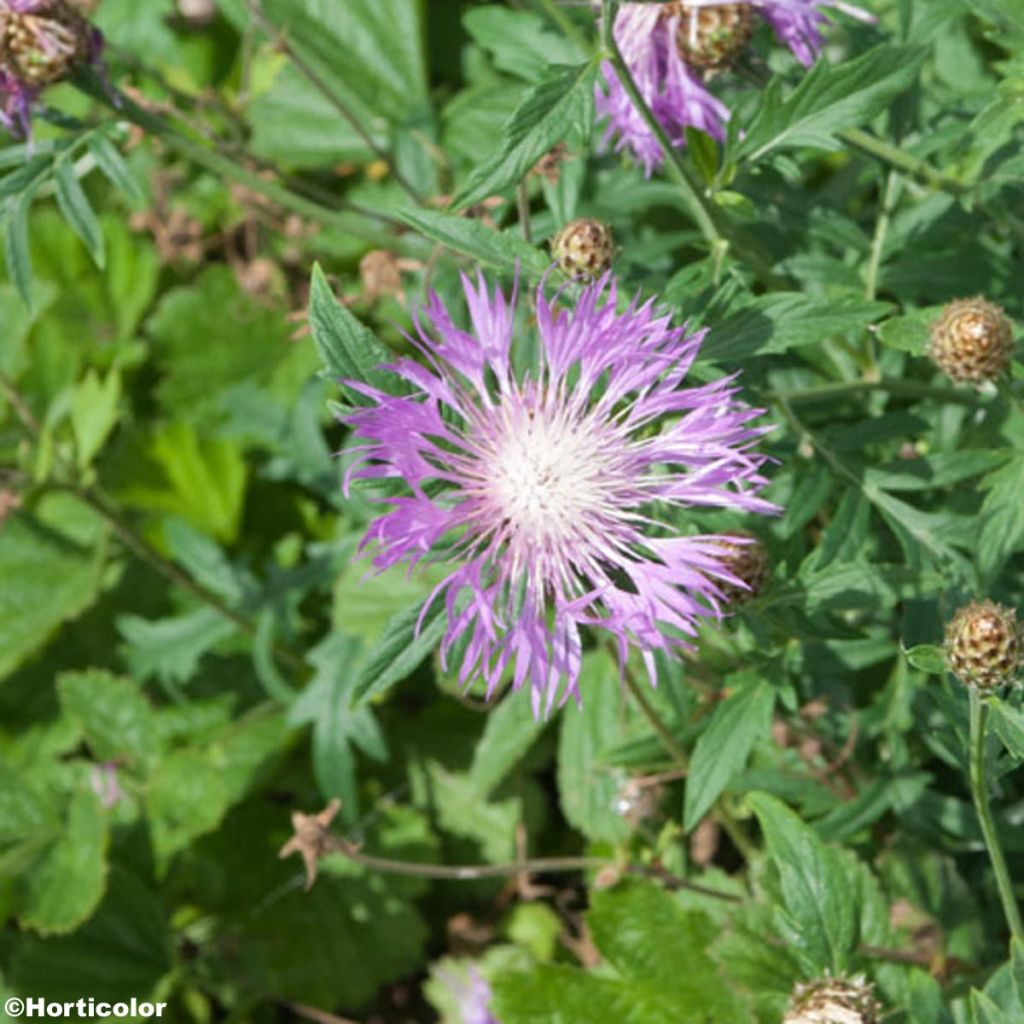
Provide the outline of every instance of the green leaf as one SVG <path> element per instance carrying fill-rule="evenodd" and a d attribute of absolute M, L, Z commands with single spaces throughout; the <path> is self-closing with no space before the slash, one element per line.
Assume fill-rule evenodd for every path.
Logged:
<path fill-rule="evenodd" d="M 354 381 L 394 393 L 400 381 L 392 374 L 379 368 L 393 360 L 393 356 L 376 338 L 371 331 L 359 322 L 335 297 L 319 265 L 315 265 L 312 274 L 309 307 L 309 319 L 314 341 L 327 375 L 339 382 Z M 364 404 L 369 400 L 357 391 L 343 385 L 344 392 L 353 402 Z"/>
<path fill-rule="evenodd" d="M 761 103 L 745 134 L 736 146 L 735 158 L 753 162 L 778 149 L 811 146 L 831 150 L 840 148 L 836 136 L 841 130 L 865 123 L 884 110 L 895 97 L 906 91 L 916 79 L 925 55 L 925 49 L 884 44 L 835 68 L 820 60 L 788 98 L 782 98 L 782 81 L 775 77 L 763 92 Z"/>
<path fill-rule="evenodd" d="M 18 920 L 21 926 L 46 934 L 58 934 L 73 930 L 89 917 L 102 899 L 106 880 L 106 852 L 108 841 L 107 817 L 96 794 L 89 789 L 81 789 L 72 795 L 68 808 L 66 821 L 60 835 L 29 876 L 26 901 Z"/>
<path fill-rule="evenodd" d="M 88 137 L 88 148 L 100 169 L 110 182 L 130 199 L 137 202 L 144 198 L 143 193 L 134 175 L 118 150 L 106 136 L 99 132 L 93 132 Z"/>
<path fill-rule="evenodd" d="M 130 764 L 143 765 L 155 755 L 156 732 L 152 708 L 136 683 L 100 669 L 91 669 L 86 671 L 65 673 L 58 677 L 57 686 L 63 712 L 78 723 L 95 759 L 102 762 L 128 760 Z"/>
<path fill-rule="evenodd" d="M 195 673 L 201 657 L 223 640 L 233 635 L 239 627 L 214 608 L 205 606 L 177 616 L 156 620 L 149 620 L 133 615 L 120 615 L 116 621 L 118 630 L 127 643 L 126 658 L 133 674 L 144 680 L 154 677 L 168 682 L 187 682 Z"/>
<path fill-rule="evenodd" d="M 970 996 L 970 1004 L 972 1024 L 1017 1024 L 1018 1018 L 1011 1017 L 1009 1013 L 1000 1008 L 990 997 L 983 992 L 976 990 L 972 990 Z"/>
<path fill-rule="evenodd" d="M 540 250 L 528 244 L 519 236 L 509 232 L 500 232 L 476 220 L 433 211 L 408 209 L 400 212 L 399 216 L 417 231 L 459 253 L 466 255 L 485 266 L 510 273 L 519 271 L 528 276 L 539 278 L 551 264 L 550 258 Z"/>
<path fill-rule="evenodd" d="M 1024 502 L 1020 499 L 1024 491 L 1024 453 L 1015 452 L 1007 464 L 986 475 L 979 486 L 987 492 L 980 511 L 981 521 L 977 545 L 977 556 L 980 569 L 985 576 L 990 577 L 996 574 L 1007 560 L 1024 546 Z"/>
<path fill-rule="evenodd" d="M 472 8 L 463 15 L 463 25 L 478 44 L 491 53 L 496 68 L 532 83 L 541 81 L 551 65 L 572 65 L 582 56 L 568 39 L 546 29 L 547 22 L 536 13 L 526 10 L 511 10 L 496 3 Z"/>
<path fill-rule="evenodd" d="M 115 486 L 116 496 L 126 504 L 149 511 L 180 517 L 202 532 L 226 543 L 234 542 L 239 531 L 247 481 L 247 467 L 239 446 L 225 438 L 201 436 L 196 428 L 179 420 L 157 429 L 142 450 L 133 449 L 118 466 L 119 483 Z"/>
<path fill-rule="evenodd" d="M 844 972 L 857 942 L 858 912 L 854 887 L 837 853 L 825 845 L 815 832 L 779 800 L 765 793 L 755 793 L 748 798 L 763 830 L 769 853 L 779 875 L 785 910 L 781 921 L 789 941 L 810 970 Z"/>
<path fill-rule="evenodd" d="M 422 618 L 422 626 L 417 634 L 416 628 L 422 612 L 422 601 L 393 617 L 375 646 L 368 653 L 352 686 L 352 703 L 357 707 L 378 696 L 407 677 L 436 646 L 445 632 L 447 620 L 443 601 L 435 600 Z"/>
<path fill-rule="evenodd" d="M 172 937 L 160 899 L 127 871 L 116 867 L 111 870 L 106 896 L 94 916 L 73 934 L 53 939 L 28 938 L 18 943 L 11 960 L 9 978 L 17 993 L 60 1001 L 77 999 L 86 994 L 98 1000 L 119 1001 L 136 997 L 141 1001 L 149 997 L 172 965 Z"/>
<path fill-rule="evenodd" d="M 918 645 L 904 651 L 907 661 L 915 668 L 927 674 L 943 676 L 947 670 L 947 663 L 944 648 L 940 645 Z"/>
<path fill-rule="evenodd" d="M 102 566 L 92 549 L 103 533 L 92 514 L 68 497 L 55 495 L 41 503 L 34 514 L 20 513 L 9 518 L 0 529 L 0 648 L 0 678 L 8 675 L 30 655 L 40 648 L 61 625 L 73 619 L 92 603 L 99 594 Z"/>
<path fill-rule="evenodd" d="M 993 697 L 988 700 L 993 713 L 993 726 L 996 733 L 1010 754 L 1018 761 L 1024 760 L 1024 711 L 997 697 Z"/>
<path fill-rule="evenodd" d="M 71 397 L 71 421 L 76 443 L 76 455 L 79 468 L 84 469 L 88 467 L 116 425 L 118 416 L 118 405 L 121 395 L 121 375 L 115 367 L 108 374 L 103 382 L 93 369 L 76 386 Z"/>
<path fill-rule="evenodd" d="M 891 308 L 889 303 L 868 301 L 851 296 L 832 300 L 811 298 L 801 293 L 776 292 L 755 299 L 720 323 L 712 326 L 701 352 L 701 358 L 713 362 L 742 362 L 753 356 L 781 353 L 795 347 L 818 343 L 832 337 L 865 330 Z"/>
<path fill-rule="evenodd" d="M 614 808 L 624 779 L 609 766 L 605 753 L 623 739 L 621 717 L 621 687 L 610 660 L 601 652 L 584 655 L 580 676 L 580 690 L 585 696 L 581 707 L 567 707 L 562 717 L 559 741 L 557 779 L 561 809 L 568 822 L 590 839 L 618 842 L 628 836 L 629 826 Z"/>
<path fill-rule="evenodd" d="M 746 1024 L 750 1018 L 706 951 L 716 933 L 705 914 L 684 908 L 669 892 L 648 883 L 629 883 L 593 892 L 587 925 L 604 962 L 599 971 L 588 972 L 565 966 L 544 965 L 529 972 L 506 972 L 494 978 L 494 1015 L 505 1024 L 586 1024 L 606 1020 L 622 1024 L 708 1024 L 713 1021 Z"/>
<path fill-rule="evenodd" d="M 575 137 L 588 138 L 594 115 L 594 87 L 599 68 L 599 62 L 591 61 L 572 67 L 558 69 L 551 78 L 527 92 L 504 129 L 504 145 L 491 158 L 478 165 L 453 201 L 454 209 L 462 209 L 516 185 L 544 154 L 556 144 Z"/>
<path fill-rule="evenodd" d="M 968 4 L 977 14 L 992 24 L 988 34 L 993 41 L 1009 50 L 1024 48 L 1024 25 L 1022 25 L 1021 11 L 1017 0 L 967 0 Z"/>
<path fill-rule="evenodd" d="M 721 793 L 743 769 L 755 744 L 769 735 L 776 691 L 766 682 L 755 679 L 739 688 L 716 706 L 708 725 L 695 746 L 685 787 L 684 828 L 688 833 L 699 823 Z"/>
<path fill-rule="evenodd" d="M 228 808 L 228 790 L 220 771 L 201 752 L 186 749 L 169 754 L 160 761 L 149 781 L 145 799 L 145 806 L 150 825 L 154 856 L 160 871 L 165 871 L 172 856 L 189 845 L 194 839 L 217 828 Z"/>
<path fill-rule="evenodd" d="M 929 307 L 904 316 L 893 317 L 880 324 L 877 331 L 877 336 L 887 346 L 919 356 L 925 355 L 931 339 L 930 329 L 939 312 L 939 307 Z"/>
<path fill-rule="evenodd" d="M 545 725 L 533 715 L 532 705 L 524 693 L 508 693 L 488 714 L 483 734 L 474 749 L 469 777 L 478 794 L 485 797 L 495 789 L 536 740 Z"/>
<path fill-rule="evenodd" d="M 98 221 L 90 203 L 77 177 L 73 161 L 68 154 L 64 154 L 55 162 L 55 182 L 57 202 L 62 214 L 85 246 L 96 265 L 101 268 L 105 267 L 106 256 L 103 235 Z"/>
<path fill-rule="evenodd" d="M 32 268 L 29 241 L 28 216 L 34 196 L 35 189 L 29 188 L 7 204 L 2 223 L 4 234 L 4 251 L 8 273 L 24 303 L 28 308 L 32 309 Z"/>

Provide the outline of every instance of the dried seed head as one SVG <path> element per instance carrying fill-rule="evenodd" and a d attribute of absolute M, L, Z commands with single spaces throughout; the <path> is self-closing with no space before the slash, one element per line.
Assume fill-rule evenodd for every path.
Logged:
<path fill-rule="evenodd" d="M 39 0 L 38 3 L 22 3 L 16 6 L 0 5 L 0 68 L 6 69 L 16 80 L 33 89 L 39 89 L 66 79 L 76 66 L 92 58 L 96 45 L 93 29 L 77 9 L 64 0 Z"/>
<path fill-rule="evenodd" d="M 989 600 L 972 603 L 958 610 L 946 628 L 946 652 L 950 668 L 962 682 L 983 692 L 992 691 L 1010 681 L 1020 667 L 1022 655 L 1022 642 L 1021 629 L 1013 609 L 1003 607 Z"/>
<path fill-rule="evenodd" d="M 848 980 L 826 977 L 807 983 L 798 984 L 794 990 L 782 1024 L 878 1024 L 882 1008 L 874 995 L 873 986 L 862 975 Z"/>
<path fill-rule="evenodd" d="M 573 221 L 564 226 L 551 242 L 552 255 L 563 272 L 573 279 L 591 280 L 598 277 L 610 268 L 614 251 L 614 242 L 610 227 L 594 219 L 582 218 Z"/>
<path fill-rule="evenodd" d="M 744 530 L 733 530 L 727 537 L 723 537 L 719 544 L 724 553 L 722 560 L 724 567 L 747 585 L 748 589 L 721 580 L 719 585 L 728 603 L 740 604 L 759 596 L 767 581 L 770 569 L 769 558 L 762 542 L 756 535 Z M 739 543 L 728 538 L 746 538 L 750 543 Z"/>
<path fill-rule="evenodd" d="M 930 357 L 956 382 L 980 383 L 996 379 L 1008 369 L 1012 355 L 1013 343 L 1011 323 L 1001 307 L 980 298 L 956 300 L 947 304 L 938 320 L 931 327 Z"/>
<path fill-rule="evenodd" d="M 747 3 L 728 3 L 705 7 L 697 7 L 682 3 L 668 5 L 665 14 L 679 14 L 677 45 L 681 58 L 692 67 L 699 70 L 716 71 L 731 67 L 749 45 L 754 29 L 754 9 Z"/>

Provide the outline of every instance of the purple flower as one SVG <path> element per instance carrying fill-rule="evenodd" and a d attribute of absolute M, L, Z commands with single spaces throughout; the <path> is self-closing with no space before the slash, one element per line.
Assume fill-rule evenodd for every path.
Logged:
<path fill-rule="evenodd" d="M 440 972 L 440 978 L 448 987 L 456 999 L 463 1024 L 502 1024 L 491 1012 L 490 1007 L 493 996 L 491 987 L 475 965 L 471 964 L 463 977 L 448 971 Z"/>
<path fill-rule="evenodd" d="M 459 328 L 439 298 L 432 293 L 424 311 L 434 333 L 420 325 L 416 343 L 427 365 L 405 358 L 387 368 L 412 385 L 414 393 L 398 397 L 366 385 L 351 384 L 373 402 L 347 417 L 361 443 L 345 484 L 352 478 L 404 480 L 405 493 L 385 499 L 392 508 L 372 523 L 362 544 L 373 547 L 375 567 L 458 559 L 459 565 L 437 586 L 429 601 L 444 597 L 449 623 L 440 651 L 444 665 L 455 643 L 462 643 L 460 679 L 465 685 L 482 676 L 489 696 L 510 664 L 515 689 L 530 681 L 535 713 L 549 711 L 560 694 L 578 696 L 582 625 L 608 632 L 623 663 L 631 646 L 641 650 L 653 681 L 655 651 L 686 648 L 700 618 L 720 614 L 718 580 L 738 582 L 724 566 L 720 537 L 682 536 L 665 514 L 691 505 L 770 513 L 775 507 L 755 495 L 766 482 L 758 471 L 765 458 L 749 450 L 765 429 L 747 425 L 761 412 L 738 404 L 733 377 L 690 388 L 681 386 L 706 332 L 686 333 L 650 302 L 617 312 L 617 292 L 608 275 L 582 291 L 571 309 L 537 291 L 537 344 L 525 337 L 514 347 L 516 298 L 463 278 L 472 330 Z"/>
<path fill-rule="evenodd" d="M 619 8 L 614 27 L 616 41 L 644 100 L 663 127 L 674 146 L 683 146 L 688 125 L 722 140 L 730 110 L 705 88 L 705 78 L 730 62 L 748 43 L 756 12 L 770 24 L 778 37 L 806 67 L 813 63 L 823 43 L 821 28 L 827 21 L 819 9 L 830 5 L 856 17 L 869 18 L 863 11 L 837 0 L 748 0 L 742 3 L 723 3 L 718 0 L 690 0 L 686 3 L 625 3 Z M 649 175 L 663 160 L 662 148 L 632 103 L 609 62 L 603 66 L 604 87 L 597 86 L 597 112 L 608 120 L 604 143 L 615 141 L 616 152 L 627 147 Z"/>
<path fill-rule="evenodd" d="M 31 115 L 41 93 L 47 86 L 63 80 L 78 66 L 86 62 L 100 68 L 103 41 L 102 36 L 67 0 L 0 0 L 0 124 L 14 135 L 27 138 L 31 137 Z"/>

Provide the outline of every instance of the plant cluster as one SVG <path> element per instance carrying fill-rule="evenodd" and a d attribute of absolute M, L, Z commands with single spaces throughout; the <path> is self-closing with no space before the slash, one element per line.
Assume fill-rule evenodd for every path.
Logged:
<path fill-rule="evenodd" d="M 1024 360 L 1024 23 L 1019 0 L 599 0 L 344 0 L 0 0 L 0 850 L 0 1023 L 15 999 L 165 1001 L 172 1021 L 516 1024 L 1024 1024 L 1024 775 Z"/>

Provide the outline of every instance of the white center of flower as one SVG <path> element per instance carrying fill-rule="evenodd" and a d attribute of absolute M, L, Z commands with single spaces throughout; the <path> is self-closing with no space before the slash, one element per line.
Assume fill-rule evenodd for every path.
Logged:
<path fill-rule="evenodd" d="M 583 521 L 604 509 L 615 474 L 607 443 L 584 423 L 573 422 L 561 414 L 533 415 L 522 410 L 517 410 L 505 418 L 504 429 L 495 440 L 492 463 L 487 467 L 485 490 L 499 516 L 526 539 L 541 542 L 563 538 L 583 525 Z"/>

